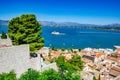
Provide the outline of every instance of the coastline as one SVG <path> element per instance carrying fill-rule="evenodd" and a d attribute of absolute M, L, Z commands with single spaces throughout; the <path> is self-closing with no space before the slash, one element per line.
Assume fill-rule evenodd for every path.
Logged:
<path fill-rule="evenodd" d="M 90 29 L 103 30 L 107 30 L 116 31 L 120 31 L 120 28 L 111 28 L 99 27 L 82 27 L 70 26 L 41 26 L 44 27 L 54 27 L 58 28 L 56 27 L 61 28 L 77 28 Z"/>

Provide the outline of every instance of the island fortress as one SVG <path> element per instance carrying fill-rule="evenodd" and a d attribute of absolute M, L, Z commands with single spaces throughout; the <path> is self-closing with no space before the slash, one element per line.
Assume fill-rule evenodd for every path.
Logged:
<path fill-rule="evenodd" d="M 14 46 L 11 44 L 11 40 L 9 38 L 7 39 L 1 39 L 0 37 L 0 73 L 7 72 L 11 72 L 9 71 L 14 70 L 16 72 L 17 76 L 17 77 L 21 77 L 19 76 L 26 71 L 28 71 L 26 70 L 30 68 L 40 71 L 45 70 L 50 68 L 54 68 L 54 69 L 56 68 L 56 64 L 54 63 L 51 64 L 44 67 L 41 67 L 42 59 L 40 56 L 40 54 L 37 54 L 37 57 L 30 57 L 29 45 L 28 44 L 26 45 Z"/>

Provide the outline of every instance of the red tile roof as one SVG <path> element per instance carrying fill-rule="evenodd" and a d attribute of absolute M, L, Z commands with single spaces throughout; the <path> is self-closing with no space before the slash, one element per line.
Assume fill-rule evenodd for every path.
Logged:
<path fill-rule="evenodd" d="M 97 58 L 101 57 L 103 54 L 104 53 L 98 52 L 93 52 L 95 53 Z"/>
<path fill-rule="evenodd" d="M 115 54 L 119 57 L 120 57 L 120 54 L 118 53 Z"/>
<path fill-rule="evenodd" d="M 82 53 L 86 53 L 88 51 L 85 50 L 81 50 Z"/>
<path fill-rule="evenodd" d="M 120 67 L 115 67 L 114 65 L 111 69 L 115 70 L 120 72 Z"/>
<path fill-rule="evenodd" d="M 114 61 L 119 62 L 119 59 L 114 57 L 108 56 L 107 55 L 107 59 L 113 60 Z"/>
<path fill-rule="evenodd" d="M 113 66 L 109 72 L 109 74 L 116 77 L 116 76 L 120 76 L 120 67 Z"/>
<path fill-rule="evenodd" d="M 111 69 L 109 72 L 109 74 L 115 77 L 118 76 L 120 76 L 120 72 L 116 71 Z"/>
<path fill-rule="evenodd" d="M 120 48 L 116 48 L 117 51 L 120 51 Z"/>

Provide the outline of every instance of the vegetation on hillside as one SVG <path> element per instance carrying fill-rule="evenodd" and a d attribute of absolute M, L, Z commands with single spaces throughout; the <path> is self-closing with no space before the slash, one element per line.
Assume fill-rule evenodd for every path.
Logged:
<path fill-rule="evenodd" d="M 41 33 L 42 33 L 41 29 L 41 25 L 37 20 L 35 15 L 33 14 L 24 14 L 19 17 L 13 18 L 13 19 L 9 21 L 9 25 L 7 26 L 9 26 L 8 31 L 9 37 L 11 38 L 13 45 L 29 44 L 30 44 L 30 51 L 33 52 L 39 49 L 44 46 L 44 38 L 40 37 Z"/>
<path fill-rule="evenodd" d="M 56 60 L 57 66 L 59 67 L 61 72 L 66 72 L 66 71 L 71 73 L 75 73 L 79 72 L 83 70 L 84 66 L 81 56 L 75 55 L 77 56 L 73 56 L 73 58 L 67 61 L 65 61 L 65 57 L 63 56 L 59 56 Z"/>
<path fill-rule="evenodd" d="M 74 73 L 74 75 L 69 73 L 66 73 L 62 75 L 58 72 L 52 69 L 49 69 L 42 72 L 37 71 L 32 69 L 28 69 L 25 73 L 21 74 L 21 76 L 17 79 L 16 76 L 15 72 L 13 71 L 12 71 L 8 73 L 4 73 L 0 74 L 0 80 L 82 80 L 81 79 L 79 75 L 75 75 Z"/>
<path fill-rule="evenodd" d="M 21 74 L 20 78 L 18 79 L 21 80 L 38 80 L 39 76 L 40 78 L 40 73 L 37 71 L 30 68 L 31 69 L 28 69 L 25 73 Z"/>

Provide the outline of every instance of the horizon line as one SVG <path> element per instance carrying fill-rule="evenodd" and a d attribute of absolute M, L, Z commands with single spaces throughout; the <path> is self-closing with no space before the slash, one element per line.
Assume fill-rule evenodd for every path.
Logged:
<path fill-rule="evenodd" d="M 101 24 L 89 23 L 83 23 L 72 21 L 62 21 L 64 22 L 60 21 L 51 21 L 47 20 L 49 21 L 43 20 L 38 20 L 36 21 L 43 22 L 48 22 L 61 23 L 71 23 L 82 24 L 95 25 L 109 25 L 116 24 L 120 24 L 120 23 L 117 22 L 113 23 L 105 24 Z M 0 20 L 5 21 L 11 21 L 9 20 L 5 20 L 7 19 L 3 20 L 5 19 L 0 19 Z"/>

